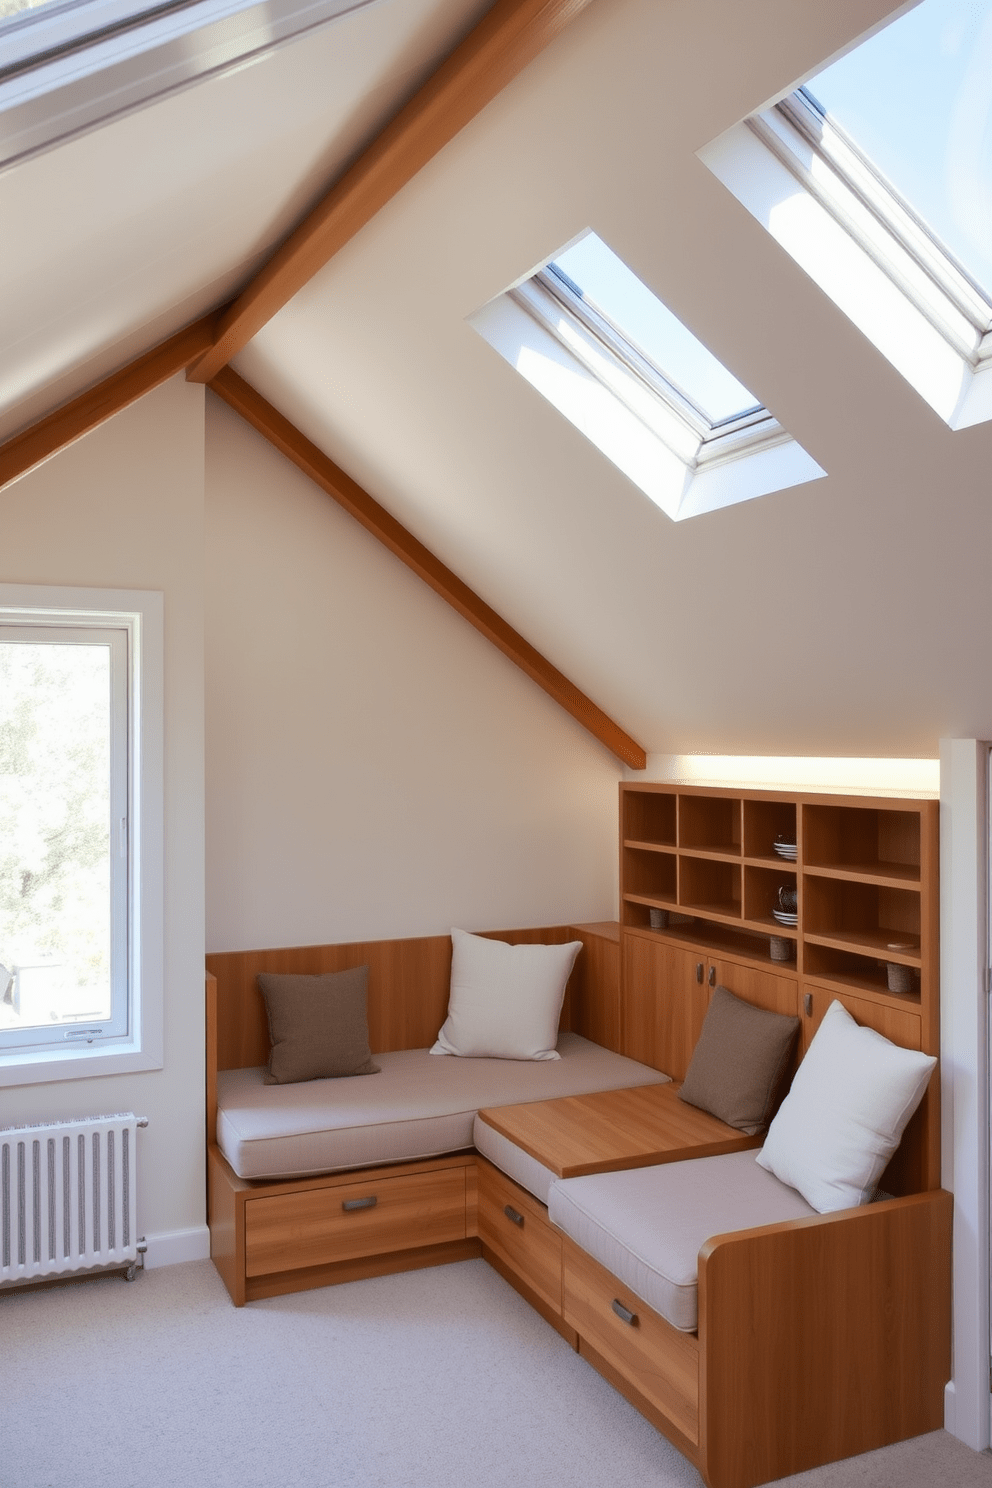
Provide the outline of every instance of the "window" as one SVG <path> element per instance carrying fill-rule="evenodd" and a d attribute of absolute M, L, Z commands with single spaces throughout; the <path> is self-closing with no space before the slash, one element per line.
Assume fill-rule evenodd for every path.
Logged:
<path fill-rule="evenodd" d="M 15 589 L 0 585 L 0 1083 L 158 1067 L 161 1063 L 161 596 Z"/>
<path fill-rule="evenodd" d="M 761 404 L 593 232 L 587 232 L 525 280 L 469 318 L 472 325 L 517 370 L 673 519 L 679 520 L 821 476 L 823 472 Z"/>
<path fill-rule="evenodd" d="M 925 0 L 772 107 L 753 116 L 700 152 L 701 158 L 953 429 L 992 419 L 992 226 L 992 165 L 988 145 L 992 108 L 992 0 Z"/>

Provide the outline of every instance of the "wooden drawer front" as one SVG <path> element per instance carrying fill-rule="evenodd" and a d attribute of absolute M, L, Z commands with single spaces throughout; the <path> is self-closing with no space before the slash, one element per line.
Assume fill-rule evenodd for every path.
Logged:
<path fill-rule="evenodd" d="M 694 1444 L 698 1443 L 698 1339 L 673 1328 L 567 1237 L 563 1238 L 563 1314 L 566 1322 L 683 1433 Z M 636 1317 L 633 1324 L 624 1321 L 612 1308 L 614 1299 Z"/>
<path fill-rule="evenodd" d="M 526 1191 L 488 1163 L 479 1163 L 479 1238 L 559 1315 L 562 1308 L 562 1236 L 549 1223 L 546 1209 Z"/>
<path fill-rule="evenodd" d="M 465 1169 L 452 1168 L 431 1172 L 374 1180 L 251 1199 L 246 1202 L 246 1275 L 254 1276 L 425 1246 L 465 1238 Z"/>

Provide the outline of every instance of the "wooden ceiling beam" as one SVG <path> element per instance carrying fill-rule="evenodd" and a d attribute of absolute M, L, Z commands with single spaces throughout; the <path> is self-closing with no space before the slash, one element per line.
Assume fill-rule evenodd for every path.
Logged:
<path fill-rule="evenodd" d="M 582 11 L 592 0 L 497 0 L 496 4 L 285 241 L 240 294 L 220 322 L 214 345 L 187 372 L 191 381 L 209 382 L 251 339 L 356 233 Z"/>
<path fill-rule="evenodd" d="M 525 673 L 617 758 L 634 769 L 646 768 L 645 751 L 385 509 L 233 370 L 225 367 L 208 386 L 355 519 Z"/>
<path fill-rule="evenodd" d="M 218 312 L 212 312 L 165 341 L 124 368 L 0 445 L 0 487 L 41 463 L 186 367 L 190 361 L 212 344 Z"/>

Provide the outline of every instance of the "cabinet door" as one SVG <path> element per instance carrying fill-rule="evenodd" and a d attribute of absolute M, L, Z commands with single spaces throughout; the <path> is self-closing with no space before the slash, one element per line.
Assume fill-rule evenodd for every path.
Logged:
<path fill-rule="evenodd" d="M 805 1054 L 830 1004 L 835 1000 L 839 1000 L 858 1024 L 870 1028 L 905 1048 L 920 1050 L 922 1030 L 920 1014 L 871 1001 L 806 982 L 803 986 L 802 1029 L 802 1047 Z"/>
<path fill-rule="evenodd" d="M 622 1030 L 624 1053 L 670 1075 L 674 1080 L 683 1080 L 704 1019 L 709 997 L 705 956 L 632 934 L 624 934 Z"/>
<path fill-rule="evenodd" d="M 708 994 L 715 985 L 722 985 L 741 999 L 762 1009 L 794 1016 L 799 1013 L 797 979 L 769 973 L 757 968 L 708 957 L 706 964 L 706 981 Z"/>

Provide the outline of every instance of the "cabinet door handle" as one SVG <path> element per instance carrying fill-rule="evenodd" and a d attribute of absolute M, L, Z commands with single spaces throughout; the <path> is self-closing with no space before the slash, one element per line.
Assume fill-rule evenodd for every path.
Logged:
<path fill-rule="evenodd" d="M 365 1197 L 342 1202 L 342 1210 L 347 1211 L 352 1211 L 368 1209 L 375 1207 L 377 1203 L 377 1196 L 373 1195 Z"/>
<path fill-rule="evenodd" d="M 517 1211 L 509 1205 L 504 1206 L 504 1214 L 510 1221 L 519 1227 L 523 1227 L 524 1223 L 524 1217 Z"/>
<path fill-rule="evenodd" d="M 613 1299 L 612 1304 L 612 1309 L 615 1313 L 622 1321 L 631 1326 L 637 1326 L 637 1315 L 628 1309 L 617 1299 Z"/>
<path fill-rule="evenodd" d="M 708 983 L 710 987 L 715 987 L 716 983 L 716 968 L 712 964 L 709 969 Z"/>
<path fill-rule="evenodd" d="M 704 962 L 700 962 L 696 964 L 696 979 L 699 984 L 703 984 L 704 974 Z"/>
<path fill-rule="evenodd" d="M 805 993 L 803 999 L 804 1012 L 807 1017 L 811 1017 L 813 1012 L 813 997 L 811 993 Z"/>

